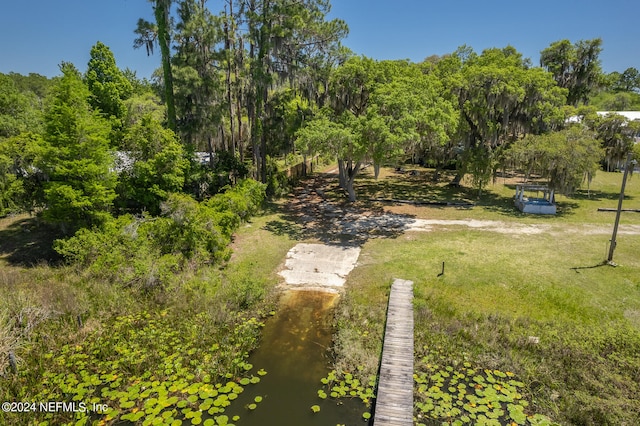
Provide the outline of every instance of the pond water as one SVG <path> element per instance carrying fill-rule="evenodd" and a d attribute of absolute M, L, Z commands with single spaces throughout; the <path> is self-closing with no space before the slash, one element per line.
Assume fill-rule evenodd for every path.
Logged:
<path fill-rule="evenodd" d="M 325 377 L 330 369 L 330 349 L 332 341 L 332 316 L 339 294 L 318 291 L 288 290 L 281 295 L 280 305 L 275 316 L 269 319 L 264 327 L 260 347 L 248 358 L 254 370 L 263 369 L 267 371 L 258 384 L 247 387 L 234 404 L 235 409 L 230 413 L 230 417 L 237 414 L 241 417 L 235 424 L 239 426 L 284 426 L 288 425 L 297 426 L 303 425 L 307 426 L 363 425 L 362 413 L 367 410 L 359 399 L 345 400 L 340 404 L 330 398 L 323 400 L 318 397 L 317 391 L 322 388 L 321 378 Z M 253 402 L 256 396 L 262 397 L 255 410 L 249 410 L 244 407 Z M 314 405 L 320 406 L 320 412 L 314 413 L 310 408 Z"/>

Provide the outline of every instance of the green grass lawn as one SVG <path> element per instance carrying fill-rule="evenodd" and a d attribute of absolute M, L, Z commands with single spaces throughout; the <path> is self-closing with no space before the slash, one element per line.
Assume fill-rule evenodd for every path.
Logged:
<path fill-rule="evenodd" d="M 416 166 L 407 168 L 403 173 L 397 173 L 390 169 L 383 169 L 377 182 L 368 167 L 356 179 L 357 194 L 361 202 L 378 198 L 389 198 L 403 200 L 437 202 L 468 202 L 476 205 L 472 208 L 438 207 L 426 207 L 415 213 L 421 216 L 437 219 L 461 219 L 465 218 L 486 219 L 532 223 L 581 223 L 613 224 L 615 212 L 597 212 L 598 207 L 617 208 L 623 173 L 598 172 L 591 182 L 590 189 L 579 189 L 570 196 L 557 194 L 558 214 L 554 216 L 524 215 L 516 209 L 513 202 L 516 183 L 521 183 L 521 177 L 498 178 L 486 187 L 481 197 L 477 196 L 477 191 L 470 187 L 470 178 L 464 178 L 459 188 L 449 186 L 454 174 L 451 170 L 443 172 L 437 184 L 432 181 L 433 170 Z M 623 208 L 640 209 L 640 177 L 632 175 L 628 179 L 626 187 Z M 640 224 L 640 213 L 626 212 L 622 214 L 622 223 Z M 418 175 L 410 175 L 412 170 L 416 171 Z"/>
<path fill-rule="evenodd" d="M 362 181 L 361 194 L 404 199 L 444 198 L 472 200 L 478 204 L 471 209 L 420 207 L 398 208 L 418 217 L 437 219 L 477 219 L 552 224 L 551 232 L 533 235 L 512 235 L 452 226 L 427 232 L 409 232 L 392 239 L 372 239 L 364 245 L 358 267 L 349 276 L 346 295 L 338 314 L 339 368 L 353 368 L 367 359 L 361 353 L 368 351 L 380 351 L 387 297 L 393 277 L 414 280 L 416 378 L 426 378 L 424 384 L 416 382 L 416 422 L 478 422 L 481 418 L 489 422 L 535 423 L 538 418 L 523 417 L 505 402 L 486 411 L 470 413 L 448 402 L 439 389 L 433 372 L 456 370 L 464 363 L 479 371 L 509 371 L 523 386 L 519 391 L 525 415 L 543 414 L 562 424 L 638 424 L 640 420 L 640 253 L 640 235 L 619 235 L 614 258 L 619 267 L 602 265 L 611 235 L 583 232 L 582 224 L 594 224 L 606 229 L 613 226 L 614 213 L 597 212 L 597 207 L 616 207 L 622 174 L 600 172 L 591 185 L 591 199 L 581 192 L 572 197 L 559 197 L 560 215 L 551 217 L 526 216 L 516 211 L 511 202 L 514 190 L 498 181 L 484 198 L 473 200 L 468 188 L 447 188 L 443 182 L 438 189 L 419 187 L 418 177 L 389 175 L 377 182 L 367 176 Z M 627 184 L 626 208 L 640 208 L 640 181 L 635 177 Z M 640 213 L 623 213 L 621 224 L 640 224 Z M 359 367 L 368 372 L 377 370 L 377 365 L 371 363 Z M 403 179 L 411 180 L 417 191 L 411 194 Z M 365 326 L 369 331 L 365 336 L 359 333 Z M 443 261 L 446 273 L 439 277 Z"/>

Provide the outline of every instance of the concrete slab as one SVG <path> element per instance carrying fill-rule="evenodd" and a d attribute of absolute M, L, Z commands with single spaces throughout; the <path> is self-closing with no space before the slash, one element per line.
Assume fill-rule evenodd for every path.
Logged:
<path fill-rule="evenodd" d="M 347 276 L 356 265 L 360 251 L 360 247 L 349 247 L 333 245 L 300 243 L 296 245 L 288 252 L 285 264 L 285 269 L 278 273 L 285 279 L 287 285 L 297 286 L 343 287 Z"/>

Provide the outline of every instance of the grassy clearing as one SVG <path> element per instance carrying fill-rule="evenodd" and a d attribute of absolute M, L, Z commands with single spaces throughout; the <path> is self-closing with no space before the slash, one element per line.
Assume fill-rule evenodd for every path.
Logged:
<path fill-rule="evenodd" d="M 432 207 L 390 207 L 393 210 L 435 219 L 461 219 L 470 218 L 488 220 L 514 221 L 527 223 L 606 224 L 613 224 L 615 212 L 597 212 L 597 207 L 616 208 L 622 180 L 622 173 L 598 172 L 592 181 L 590 190 L 580 189 L 571 197 L 557 195 L 558 211 L 556 216 L 547 216 L 525 215 L 515 209 L 513 202 L 516 183 L 521 183 L 521 177 L 498 178 L 486 188 L 482 196 L 478 198 L 477 191 L 471 188 L 469 178 L 463 179 L 460 187 L 452 187 L 447 184 L 453 179 L 453 172 L 442 172 L 438 183 L 433 182 L 433 170 L 416 166 L 406 169 L 402 174 L 389 169 L 383 169 L 378 182 L 374 179 L 370 169 L 365 169 L 356 181 L 358 198 L 364 203 L 371 199 L 388 198 L 414 201 L 443 202 L 466 202 L 475 204 L 474 208 Z M 640 209 L 640 176 L 631 176 L 626 185 L 624 208 Z M 622 222 L 632 224 L 640 224 L 640 213 L 627 212 L 622 215 Z M 411 175 L 414 170 L 418 175 Z"/>
<path fill-rule="evenodd" d="M 337 350 L 340 368 L 350 371 L 362 370 L 368 373 L 377 369 L 377 361 L 363 356 L 368 350 L 379 354 L 387 297 L 393 278 L 411 279 L 415 282 L 416 350 L 416 422 L 477 423 L 545 424 L 540 413 L 562 424 L 638 424 L 640 420 L 640 306 L 640 235 L 619 235 L 615 258 L 620 267 L 602 266 L 610 235 L 581 232 L 583 222 L 612 227 L 613 214 L 596 212 L 598 206 L 616 207 L 614 190 L 622 175 L 601 173 L 592 184 L 592 194 L 611 194 L 592 198 L 561 198 L 562 215 L 543 218 L 525 216 L 513 211 L 510 188 L 498 184 L 489 188 L 491 193 L 472 209 L 417 207 L 394 208 L 424 218 L 451 219 L 481 219 L 552 224 L 554 232 L 534 235 L 512 235 L 452 226 L 428 232 L 412 232 L 390 239 L 372 239 L 364 245 L 359 264 L 347 280 L 348 292 L 338 313 Z M 458 380 L 460 385 L 474 385 L 476 401 L 471 402 L 441 378 L 441 372 L 453 371 L 462 375 L 463 369 L 471 371 L 478 382 Z M 391 183 L 363 179 L 364 193 L 406 185 L 396 175 L 387 172 Z M 496 378 L 496 373 L 510 376 L 516 385 L 493 381 L 492 388 L 504 391 L 491 393 L 482 387 L 489 377 Z M 636 178 L 628 184 L 628 208 L 640 199 L 640 185 Z M 468 190 L 442 187 L 442 196 L 452 200 Z M 640 224 L 640 214 L 628 213 L 622 216 L 622 224 Z M 403 198 L 406 194 L 385 194 L 389 198 Z M 428 196 L 418 188 L 414 197 Z M 444 260 L 446 273 L 438 278 Z"/>

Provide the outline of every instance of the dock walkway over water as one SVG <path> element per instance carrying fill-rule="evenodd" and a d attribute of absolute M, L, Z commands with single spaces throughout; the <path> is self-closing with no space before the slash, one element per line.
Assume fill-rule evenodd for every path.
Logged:
<path fill-rule="evenodd" d="M 378 388 L 373 418 L 373 426 L 413 426 L 413 369 L 414 347 L 413 290 L 413 281 L 395 279 L 392 285 L 388 304 L 387 317 L 380 368 Z"/>

